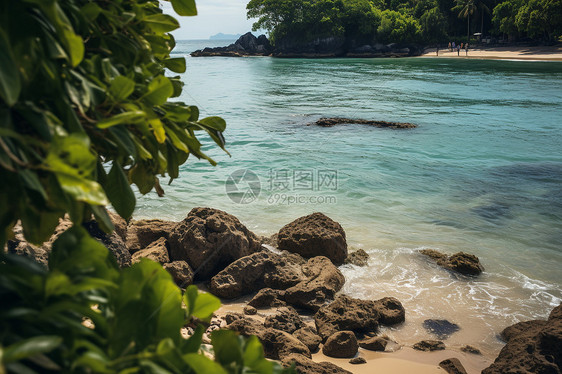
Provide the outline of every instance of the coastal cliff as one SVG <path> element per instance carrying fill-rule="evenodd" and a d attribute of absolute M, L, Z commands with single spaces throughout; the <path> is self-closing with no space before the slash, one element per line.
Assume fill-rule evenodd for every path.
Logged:
<path fill-rule="evenodd" d="M 402 57 L 419 56 L 424 52 L 420 46 L 391 43 L 386 45 L 380 43 L 366 44 L 359 44 L 341 37 L 325 37 L 307 41 L 292 39 L 282 39 L 273 46 L 264 34 L 257 37 L 249 32 L 240 37 L 236 42 L 224 47 L 206 48 L 192 52 L 190 56 L 197 57 L 224 56 L 229 57 L 262 56 L 293 58 L 312 58 L 345 57 L 370 58 L 381 57 Z"/>

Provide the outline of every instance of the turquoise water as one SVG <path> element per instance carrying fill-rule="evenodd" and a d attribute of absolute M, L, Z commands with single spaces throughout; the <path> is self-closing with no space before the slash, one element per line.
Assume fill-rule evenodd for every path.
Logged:
<path fill-rule="evenodd" d="M 232 158 L 205 141 L 207 152 L 220 164 L 216 167 L 191 158 L 183 168 L 183 175 L 167 187 L 164 199 L 151 194 L 139 199 L 136 216 L 181 220 L 194 206 L 211 206 L 230 212 L 258 234 L 270 234 L 297 217 L 320 210 L 344 226 L 351 247 L 366 249 L 372 256 L 369 268 L 344 267 L 347 282 L 344 291 L 360 297 L 396 296 L 403 301 L 408 312 L 408 324 L 389 333 L 406 344 L 427 337 L 420 324 L 426 318 L 447 318 L 461 325 L 461 331 L 450 338 L 450 345 L 472 343 L 492 352 L 502 347 L 495 337 L 499 329 L 519 320 L 544 317 L 562 299 L 562 63 L 420 58 L 392 59 L 352 59 L 188 58 L 182 102 L 198 105 L 203 115 L 221 115 L 227 122 L 227 148 Z M 472 280 L 457 279 L 427 262 L 414 252 L 421 248 L 434 248 L 451 254 L 461 250 L 478 255 L 487 270 L 480 278 Z M 349 124 L 325 128 L 306 125 L 323 116 L 347 117 L 416 123 L 419 127 L 411 130 L 389 130 Z M 248 169 L 260 182 L 259 196 L 249 204 L 233 202 L 242 195 L 227 195 L 224 183 L 232 172 Z M 188 52 L 214 42 L 179 42 L 175 53 L 187 56 Z"/>

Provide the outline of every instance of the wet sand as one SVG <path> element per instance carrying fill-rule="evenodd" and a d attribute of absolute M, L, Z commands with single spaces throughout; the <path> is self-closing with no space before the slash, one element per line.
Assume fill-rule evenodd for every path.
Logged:
<path fill-rule="evenodd" d="M 463 48 L 458 55 L 456 50 L 450 53 L 448 49 L 440 49 L 438 57 L 436 54 L 436 48 L 431 48 L 426 50 L 422 57 L 448 58 L 483 59 L 516 60 L 529 60 L 552 61 L 562 61 L 562 46 L 557 46 L 520 47 L 502 47 L 482 48 L 478 47 L 469 49 L 467 54 Z"/>

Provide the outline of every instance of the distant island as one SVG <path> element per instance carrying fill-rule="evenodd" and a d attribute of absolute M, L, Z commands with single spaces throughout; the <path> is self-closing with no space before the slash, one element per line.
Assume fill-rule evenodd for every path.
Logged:
<path fill-rule="evenodd" d="M 219 33 L 209 37 L 209 40 L 234 40 L 238 39 L 241 35 L 242 34 L 229 34 Z"/>

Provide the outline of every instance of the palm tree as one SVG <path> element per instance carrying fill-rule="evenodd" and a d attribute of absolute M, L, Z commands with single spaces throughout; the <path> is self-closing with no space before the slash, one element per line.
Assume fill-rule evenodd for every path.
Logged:
<path fill-rule="evenodd" d="M 481 14 L 481 35 L 483 35 L 483 23 L 484 13 L 490 14 L 490 10 L 483 0 L 476 0 L 477 6 L 478 7 Z"/>
<path fill-rule="evenodd" d="M 474 14 L 478 10 L 474 0 L 456 0 L 456 5 L 451 9 L 455 11 L 459 11 L 458 18 L 468 18 L 467 25 L 467 43 L 470 39 L 470 15 Z"/>

